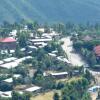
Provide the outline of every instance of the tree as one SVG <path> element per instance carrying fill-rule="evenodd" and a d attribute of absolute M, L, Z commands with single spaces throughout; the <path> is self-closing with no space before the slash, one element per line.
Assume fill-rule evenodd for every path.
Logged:
<path fill-rule="evenodd" d="M 26 47 L 27 46 L 27 42 L 29 38 L 29 34 L 26 32 L 22 31 L 23 32 L 19 32 L 17 35 L 20 48 L 21 47 Z"/>
<path fill-rule="evenodd" d="M 14 91 L 12 91 L 12 100 L 18 100 L 20 95 L 18 95 L 20 94 Z"/>
<path fill-rule="evenodd" d="M 57 85 L 57 89 L 62 89 L 64 87 L 64 83 L 63 82 L 59 82 Z"/>
<path fill-rule="evenodd" d="M 38 61 L 34 58 L 33 57 L 32 62 L 33 67 L 38 68 Z"/>
<path fill-rule="evenodd" d="M 100 98 L 100 90 L 98 91 L 98 95 L 96 99 L 97 100 L 99 100 Z"/>
<path fill-rule="evenodd" d="M 50 77 L 45 77 L 41 74 L 37 74 L 37 76 L 36 74 L 34 78 L 33 76 L 33 84 L 39 85 L 40 86 L 44 88 L 42 89 L 51 89 L 55 87 L 55 82 L 54 78 Z"/>
<path fill-rule="evenodd" d="M 74 43 L 73 46 L 78 52 L 82 47 L 83 45 L 83 42 L 82 41 L 78 41 Z"/>
<path fill-rule="evenodd" d="M 19 58 L 24 56 L 24 54 L 21 50 L 20 52 L 20 48 L 18 44 L 16 47 L 15 54 L 16 57 L 20 57 Z"/>
<path fill-rule="evenodd" d="M 97 64 L 96 57 L 93 53 L 91 53 L 89 58 L 90 60 L 89 61 L 91 62 L 89 62 L 92 67 L 96 64 Z"/>
<path fill-rule="evenodd" d="M 26 77 L 28 74 L 28 69 L 26 65 L 24 64 L 19 64 L 19 66 L 15 68 L 15 73 L 20 74 L 24 77 Z"/>
<path fill-rule="evenodd" d="M 87 90 L 87 88 L 89 84 L 88 85 L 88 80 L 82 77 L 83 78 L 80 78 L 76 80 L 70 80 L 70 82 L 66 83 L 66 84 L 62 91 L 62 96 L 63 100 L 81 100 L 84 94 Z"/>
<path fill-rule="evenodd" d="M 34 78 L 35 78 L 39 75 L 43 75 L 43 70 L 39 68 L 38 68 L 36 72 L 34 74 Z"/>
<path fill-rule="evenodd" d="M 29 29 L 32 30 L 37 30 L 39 26 L 38 22 L 34 21 L 35 22 L 28 22 L 26 23 Z"/>
<path fill-rule="evenodd" d="M 30 100 L 31 95 L 32 94 L 28 93 L 21 94 L 15 91 L 13 91 L 12 94 L 12 100 Z"/>
<path fill-rule="evenodd" d="M 53 97 L 53 100 L 61 100 L 58 98 L 60 98 L 58 93 L 55 93 Z"/>
<path fill-rule="evenodd" d="M 45 23 L 44 27 L 45 31 L 44 29 L 45 33 L 50 33 L 50 28 L 48 24 L 49 23 Z"/>
<path fill-rule="evenodd" d="M 6 83 L 0 82 L 0 91 L 11 91 L 13 89 L 13 85 L 12 84 L 8 84 Z"/>
<path fill-rule="evenodd" d="M 88 83 L 92 82 L 90 81 L 94 79 L 91 73 L 87 70 L 86 70 L 84 75 L 82 76 L 84 77 L 90 82 Z"/>
<path fill-rule="evenodd" d="M 83 96 L 81 100 L 92 100 L 92 98 L 91 98 L 89 93 L 86 92 Z"/>

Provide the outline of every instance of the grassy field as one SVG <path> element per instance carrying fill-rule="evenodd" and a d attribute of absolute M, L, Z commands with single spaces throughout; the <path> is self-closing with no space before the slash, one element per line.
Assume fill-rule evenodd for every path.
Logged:
<path fill-rule="evenodd" d="M 54 91 L 50 91 L 52 92 L 48 92 L 44 94 L 41 94 L 35 97 L 32 97 L 31 100 L 53 100 Z"/>

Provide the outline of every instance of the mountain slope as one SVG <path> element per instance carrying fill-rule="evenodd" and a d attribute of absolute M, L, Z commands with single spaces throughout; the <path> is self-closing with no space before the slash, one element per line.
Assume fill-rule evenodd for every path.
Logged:
<path fill-rule="evenodd" d="M 30 20 L 28 19 L 35 20 L 42 22 L 56 22 L 61 21 L 66 22 L 64 21 L 80 22 L 84 22 L 88 21 L 95 22 L 99 22 L 100 20 L 100 1 L 98 0 L 0 0 L 0 21 L 2 21 L 6 20 L 10 22 L 12 22 L 17 21 L 24 18 L 25 19 Z"/>

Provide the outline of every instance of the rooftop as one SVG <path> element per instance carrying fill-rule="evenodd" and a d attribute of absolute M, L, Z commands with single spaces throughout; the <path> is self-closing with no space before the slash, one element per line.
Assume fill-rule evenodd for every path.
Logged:
<path fill-rule="evenodd" d="M 3 80 L 4 82 L 11 83 L 13 82 L 13 78 L 10 78 Z M 14 78 L 18 78 L 22 75 L 18 74 L 13 75 Z"/>
<path fill-rule="evenodd" d="M 85 41 L 91 41 L 93 38 L 91 36 L 87 35 L 82 39 Z"/>
<path fill-rule="evenodd" d="M 17 59 L 18 58 L 12 57 L 8 58 L 2 60 L 5 62 L 9 62 Z"/>
<path fill-rule="evenodd" d="M 50 38 L 51 39 L 47 38 L 43 39 L 39 38 L 41 39 L 32 39 L 29 41 L 34 42 L 48 42 L 53 40 Z"/>
<path fill-rule="evenodd" d="M 2 38 L 1 37 L 0 42 L 6 43 L 11 42 L 16 42 L 16 40 L 12 37 L 8 37 L 6 38 Z"/>
<path fill-rule="evenodd" d="M 57 55 L 52 53 L 49 53 L 47 54 L 53 57 L 56 57 Z"/>
<path fill-rule="evenodd" d="M 0 67 L 10 69 L 10 68 L 14 68 L 18 66 L 20 62 L 21 63 L 23 61 L 25 61 L 27 59 L 31 59 L 33 57 L 29 56 L 24 57 L 19 59 L 17 59 L 11 62 L 0 65 Z"/>
<path fill-rule="evenodd" d="M 100 89 L 100 86 L 96 85 L 97 86 L 94 86 L 88 89 L 89 92 L 92 92 L 97 89 Z"/>
<path fill-rule="evenodd" d="M 13 97 L 11 95 L 12 91 L 8 91 L 4 92 L 0 91 L 0 96 L 3 97 Z"/>
<path fill-rule="evenodd" d="M 41 89 L 41 87 L 35 86 L 28 88 L 24 91 L 31 92 L 33 92 L 37 90 Z"/>
<path fill-rule="evenodd" d="M 54 76 L 63 75 L 67 75 L 69 73 L 67 72 L 61 72 L 57 73 L 52 73 L 50 74 Z"/>
<path fill-rule="evenodd" d="M 94 46 L 94 51 L 97 56 L 100 56 L 100 45 L 99 45 L 95 47 Z"/>

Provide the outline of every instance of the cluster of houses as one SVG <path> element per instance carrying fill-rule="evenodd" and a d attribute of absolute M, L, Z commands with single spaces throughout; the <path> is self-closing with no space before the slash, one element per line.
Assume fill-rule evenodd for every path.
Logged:
<path fill-rule="evenodd" d="M 31 86 L 27 87 L 29 86 L 23 88 L 23 89 L 19 90 L 15 90 L 20 94 L 22 94 L 26 92 L 32 93 L 36 93 L 41 91 L 43 89 L 41 87 L 37 86 L 33 85 L 35 86 Z M 11 98 L 12 96 L 12 91 L 5 91 L 7 92 L 0 91 L 0 96 L 4 98 Z"/>
<path fill-rule="evenodd" d="M 29 43 L 28 47 L 30 51 L 34 50 L 35 49 L 42 48 L 46 46 L 48 42 L 52 41 L 54 38 L 59 38 L 59 34 L 52 30 L 51 29 L 50 33 L 45 33 L 44 28 L 41 28 L 37 30 L 44 33 L 40 35 L 42 36 L 38 36 L 33 32 L 34 33 L 29 33 L 30 37 L 29 41 L 26 41 Z M 16 50 L 17 39 L 16 38 L 17 34 L 17 30 L 12 30 L 12 32 L 10 32 L 9 37 L 3 38 L 0 39 L 0 49 L 1 51 L 4 50 L 2 51 L 6 50 L 4 51 L 9 50 L 10 52 L 14 52 L 15 48 Z M 24 30 L 19 30 L 22 31 L 26 31 L 27 30 L 26 26 Z"/>
<path fill-rule="evenodd" d="M 32 57 L 30 56 L 25 56 L 27 57 L 18 58 L 12 57 L 4 59 L 3 58 L 0 62 L 0 68 L 7 69 L 15 68 L 16 67 L 22 62 L 28 59 L 32 59 Z"/>
<path fill-rule="evenodd" d="M 49 42 L 56 38 L 58 39 L 59 38 L 59 34 L 54 31 L 51 29 L 50 33 L 46 33 L 44 32 L 44 28 L 41 28 L 37 30 L 43 33 L 41 36 L 35 36 L 34 38 L 34 33 L 30 33 L 30 39 L 27 41 L 31 44 L 29 45 L 28 46 L 27 50 L 29 54 L 30 51 L 30 53 L 39 48 L 41 48 L 45 47 L 48 43 Z M 10 53 L 14 53 L 16 48 L 17 43 L 18 43 L 16 38 L 17 34 L 17 30 L 13 30 L 12 33 L 11 31 L 9 37 L 1 39 L 0 40 L 0 48 L 1 54 Z M 20 58 L 15 57 L 11 56 L 11 57 L 0 60 L 0 69 L 9 69 L 17 67 L 20 63 L 26 60 L 31 59 L 32 59 L 32 56 L 27 55 L 27 56 Z M 29 86 L 25 85 L 26 86 L 22 88 L 17 90 L 17 92 L 21 93 L 19 94 L 23 94 L 25 92 L 32 92 L 32 93 L 41 91 L 42 87 L 37 86 L 33 85 Z M 49 76 L 53 76 L 53 77 L 58 79 L 67 78 L 68 74 L 68 72 L 58 72 L 60 73 L 54 72 L 56 73 L 48 73 L 50 74 L 44 73 L 45 78 L 46 77 Z M 56 57 L 57 60 L 67 63 L 70 63 L 66 58 L 61 56 L 57 56 L 57 54 L 55 54 L 59 51 L 53 51 L 50 53 L 47 54 L 53 57 Z M 8 78 L 4 80 L 1 81 L 8 84 L 13 84 L 13 78 L 18 78 L 22 77 L 22 76 L 18 74 L 14 74 L 13 77 Z M 11 97 L 11 95 L 12 91 L 0 91 L 0 96 L 3 97 Z M 21 48 L 20 51 L 24 52 L 26 49 L 27 48 Z M 27 30 L 27 28 L 26 26 L 24 30 Z M 10 52 L 7 51 L 9 50 Z"/>
<path fill-rule="evenodd" d="M 18 88 L 14 90 L 17 90 L 15 91 L 21 94 L 26 93 L 24 92 L 29 92 L 34 94 L 35 96 L 36 93 L 40 93 L 41 92 L 43 88 L 39 86 L 33 85 L 28 86 L 30 85 L 23 85 Z M 50 76 L 55 78 L 56 79 L 64 79 L 68 77 L 68 72 L 57 72 L 45 73 L 44 71 L 43 76 L 45 77 L 49 77 L 47 76 L 51 77 Z M 13 84 L 13 78 L 17 78 L 15 79 L 22 77 L 20 74 L 14 74 L 13 77 L 8 78 L 4 80 L 1 81 L 4 83 L 9 84 Z M 11 98 L 12 97 L 11 93 L 12 95 L 12 91 L 0 91 L 0 96 L 2 97 L 9 98 L 10 97 Z"/>
<path fill-rule="evenodd" d="M 54 31 L 52 31 L 50 33 L 43 33 L 43 34 L 41 34 L 41 36 L 36 36 L 34 37 L 34 33 L 31 33 L 31 39 L 29 41 L 32 45 L 36 46 L 37 48 L 42 48 L 46 46 L 48 42 L 52 41 L 55 37 L 56 39 L 59 38 L 59 34 Z M 41 30 L 38 30 L 42 32 L 43 30 L 41 29 Z M 42 30 L 42 31 L 41 30 Z"/>
<path fill-rule="evenodd" d="M 59 61 L 63 62 L 67 64 L 71 64 L 71 63 L 68 59 L 63 56 L 59 56 L 55 53 L 58 53 L 58 51 L 51 51 L 53 52 L 47 54 L 52 57 L 53 57 Z"/>

